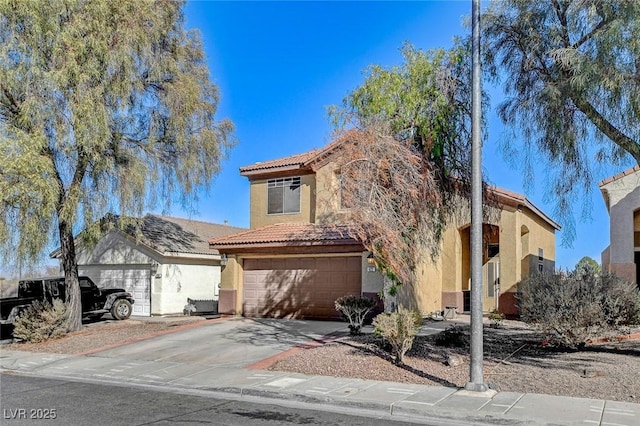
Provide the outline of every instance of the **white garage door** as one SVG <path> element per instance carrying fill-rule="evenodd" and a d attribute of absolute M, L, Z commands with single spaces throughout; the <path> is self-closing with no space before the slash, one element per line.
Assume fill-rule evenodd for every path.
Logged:
<path fill-rule="evenodd" d="M 79 265 L 79 275 L 85 275 L 90 277 L 99 287 L 110 288 L 123 288 L 132 294 L 135 301 L 132 314 L 136 316 L 150 316 L 151 312 L 150 269 L 150 265 L 95 265 L 87 266 Z"/>

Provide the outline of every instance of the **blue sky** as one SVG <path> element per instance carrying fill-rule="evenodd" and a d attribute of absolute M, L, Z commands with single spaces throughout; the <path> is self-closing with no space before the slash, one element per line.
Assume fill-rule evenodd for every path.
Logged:
<path fill-rule="evenodd" d="M 202 193 L 191 218 L 220 223 L 227 220 L 231 225 L 249 227 L 249 185 L 247 179 L 239 175 L 238 167 L 298 153 L 323 146 L 330 141 L 332 129 L 327 119 L 326 106 L 340 103 L 345 95 L 362 83 L 364 69 L 373 64 L 390 67 L 401 63 L 400 46 L 406 41 L 423 50 L 452 46 L 454 36 L 467 33 L 462 21 L 471 14 L 471 0 L 461 1 L 380 2 L 249 2 L 189 1 L 185 9 L 186 27 L 200 29 L 212 79 L 221 91 L 218 118 L 230 118 L 235 124 L 238 143 L 224 163 L 222 173 L 213 181 L 209 193 Z M 495 107 L 502 97 L 499 88 L 488 88 L 492 94 L 487 143 L 483 149 L 483 164 L 489 183 L 524 194 L 536 205 L 552 216 L 553 204 L 543 202 L 545 189 L 541 183 L 534 183 L 532 191 L 524 192 L 522 171 L 511 167 L 497 148 L 497 142 L 503 133 L 503 125 L 495 118 Z M 609 237 L 608 216 L 598 188 L 594 188 L 591 199 L 591 219 L 580 219 L 580 209 L 573 248 L 561 246 L 562 234 L 557 233 L 557 267 L 572 268 L 582 256 L 590 256 L 600 262 L 600 252 L 607 246 Z M 601 170 L 598 180 L 622 170 Z M 177 216 L 188 216 L 175 206 L 170 214 Z M 544 169 L 537 170 L 536 181 L 543 182 Z"/>

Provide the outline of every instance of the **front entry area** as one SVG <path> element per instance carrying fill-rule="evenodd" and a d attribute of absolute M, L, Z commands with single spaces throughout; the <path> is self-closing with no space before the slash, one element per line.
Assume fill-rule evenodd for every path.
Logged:
<path fill-rule="evenodd" d="M 334 302 L 339 296 L 361 294 L 361 278 L 362 264 L 361 255 L 356 256 L 277 258 L 245 259 L 243 267 L 243 316 L 254 317 L 336 319 L 340 316 L 334 307 Z"/>

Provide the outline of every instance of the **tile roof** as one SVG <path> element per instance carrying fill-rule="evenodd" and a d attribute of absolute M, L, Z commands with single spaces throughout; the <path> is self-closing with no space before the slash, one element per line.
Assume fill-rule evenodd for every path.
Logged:
<path fill-rule="evenodd" d="M 224 237 L 209 240 L 210 245 L 216 248 L 230 248 L 272 246 L 289 246 L 340 245 L 358 245 L 362 244 L 348 234 L 348 228 L 343 225 L 326 225 L 306 223 L 278 223 L 242 232 Z"/>
<path fill-rule="evenodd" d="M 321 149 L 317 149 L 311 151 L 282 158 L 263 162 L 258 162 L 252 165 L 241 167 L 239 172 L 243 175 L 257 172 L 268 171 L 274 169 L 278 169 L 294 167 L 298 168 L 304 165 L 318 153 Z"/>
<path fill-rule="evenodd" d="M 501 188 L 493 186 L 489 190 L 496 195 L 499 202 L 504 203 L 514 202 L 522 205 L 526 207 L 537 215 L 550 225 L 557 230 L 561 230 L 561 226 L 547 215 L 540 209 L 528 200 L 524 195 Z"/>
<path fill-rule="evenodd" d="M 605 179 L 598 183 L 599 187 L 603 187 L 603 186 L 620 179 L 624 177 L 634 173 L 640 171 L 640 166 L 638 165 L 637 165 L 633 167 L 613 176 Z"/>
<path fill-rule="evenodd" d="M 240 170 L 241 175 L 249 175 L 259 173 L 283 170 L 298 169 L 306 167 L 323 158 L 347 141 L 356 130 L 349 130 L 342 136 L 331 142 L 322 148 L 316 149 L 306 152 L 278 159 L 263 162 L 259 162 L 252 165 L 241 167 Z"/>

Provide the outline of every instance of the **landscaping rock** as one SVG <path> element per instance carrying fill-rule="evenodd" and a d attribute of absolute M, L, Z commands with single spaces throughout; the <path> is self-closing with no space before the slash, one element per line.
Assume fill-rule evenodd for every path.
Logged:
<path fill-rule="evenodd" d="M 449 354 L 445 362 L 445 364 L 451 367 L 453 367 L 464 364 L 464 360 L 462 356 L 454 354 Z"/>

